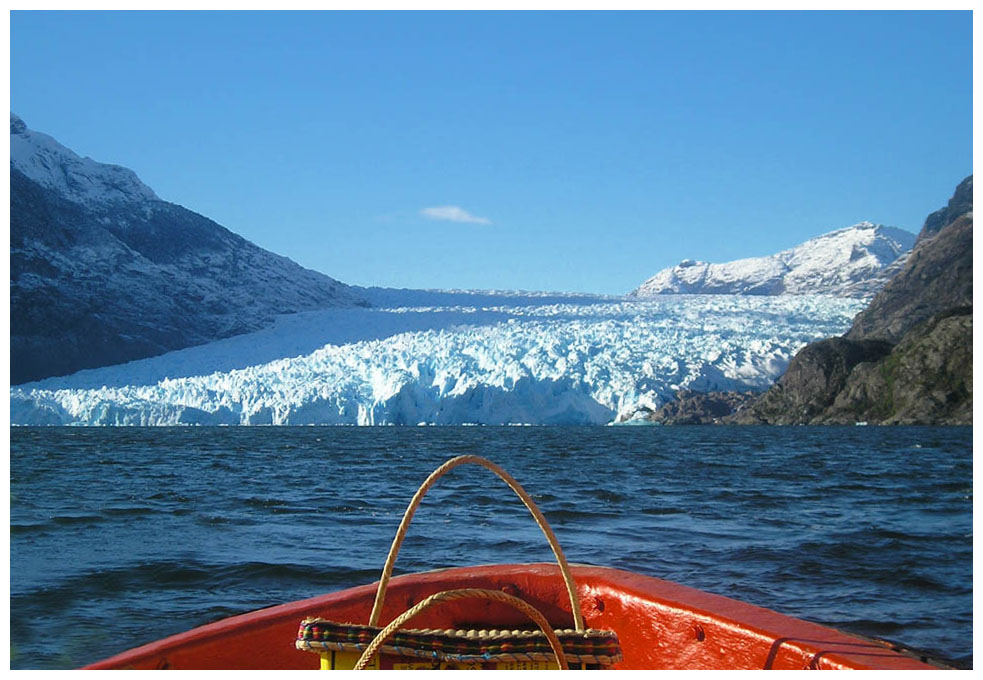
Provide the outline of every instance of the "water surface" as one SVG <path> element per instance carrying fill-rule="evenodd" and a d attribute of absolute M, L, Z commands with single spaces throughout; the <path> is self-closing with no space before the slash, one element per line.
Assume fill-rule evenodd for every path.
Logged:
<path fill-rule="evenodd" d="M 482 454 L 506 468 L 533 496 L 550 521 L 571 562 L 605 565 L 656 576 L 853 632 L 901 642 L 965 668 L 972 665 L 972 428 L 477 427 L 401 428 L 301 427 L 297 428 L 11 428 L 11 664 L 13 668 L 72 668 L 223 617 L 376 580 L 408 498 L 435 467 L 456 454 Z M 396 574 L 452 566 L 501 562 L 551 561 L 552 554 L 528 513 L 508 488 L 483 469 L 466 467 L 450 472 L 423 501 L 397 563 Z M 60 643 L 51 645 L 51 631 L 57 629 Z"/>

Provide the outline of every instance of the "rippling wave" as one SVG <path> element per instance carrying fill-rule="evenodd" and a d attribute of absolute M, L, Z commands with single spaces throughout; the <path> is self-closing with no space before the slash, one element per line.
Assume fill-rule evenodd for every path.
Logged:
<path fill-rule="evenodd" d="M 860 634 L 887 638 L 962 667 L 972 666 L 972 432 L 966 428 L 339 428 L 11 429 L 11 667 L 69 669 L 147 642 L 232 615 L 376 580 L 400 517 L 416 487 L 441 461 L 464 452 L 486 456 L 509 470 L 537 500 L 572 562 L 613 566 L 664 578 Z M 432 490 L 417 513 L 397 564 L 396 573 L 481 563 L 549 561 L 553 558 L 539 530 L 510 490 L 481 469 L 454 470 Z M 64 631 L 58 647 L 47 643 L 53 625 Z"/>

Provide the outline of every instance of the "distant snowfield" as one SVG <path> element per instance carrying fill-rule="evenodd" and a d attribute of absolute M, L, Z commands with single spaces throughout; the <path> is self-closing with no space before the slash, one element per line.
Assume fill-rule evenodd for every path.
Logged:
<path fill-rule="evenodd" d="M 680 389 L 762 390 L 780 376 L 796 351 L 810 341 L 844 333 L 865 301 L 821 296 L 668 295 L 649 300 L 557 294 L 364 289 L 374 308 L 336 309 L 283 316 L 269 329 L 130 363 L 86 371 L 11 388 L 11 421 L 19 425 L 336 424 L 369 425 L 463 424 L 602 424 L 629 419 L 642 409 L 655 409 Z"/>

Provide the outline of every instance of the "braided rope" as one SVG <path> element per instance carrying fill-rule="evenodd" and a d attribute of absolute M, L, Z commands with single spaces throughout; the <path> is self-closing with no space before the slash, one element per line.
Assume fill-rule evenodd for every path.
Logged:
<path fill-rule="evenodd" d="M 545 634 L 559 666 L 563 670 L 568 670 L 568 665 L 562 647 L 555 633 L 543 614 L 522 600 L 500 591 L 480 589 L 459 589 L 439 592 L 428 597 L 396 618 L 378 633 L 365 649 L 353 669 L 363 671 L 377 651 L 396 631 L 401 626 L 414 616 L 438 602 L 478 598 L 506 603 L 530 617 L 542 630 Z"/>
<path fill-rule="evenodd" d="M 423 497 L 439 478 L 454 468 L 464 464 L 475 464 L 490 470 L 505 482 L 519 497 L 532 514 L 547 539 L 559 566 L 570 599 L 575 628 L 580 632 L 585 629 L 575 584 L 563 551 L 547 521 L 530 496 L 505 470 L 483 457 L 471 455 L 465 455 L 450 459 L 436 469 L 423 483 L 412 498 L 399 526 L 383 569 L 368 625 L 377 626 L 380 617 L 387 587 L 400 548 L 414 514 Z"/>

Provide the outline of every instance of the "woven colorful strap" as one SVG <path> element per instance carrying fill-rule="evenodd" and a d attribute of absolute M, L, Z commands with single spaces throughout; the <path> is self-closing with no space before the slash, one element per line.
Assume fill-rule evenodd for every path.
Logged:
<path fill-rule="evenodd" d="M 383 653 L 455 661 L 477 659 L 490 660 L 519 658 L 548 660 L 554 657 L 544 632 L 537 630 L 468 630 L 400 629 L 382 648 Z M 362 651 L 382 629 L 378 627 L 356 624 L 338 623 L 319 618 L 309 618 L 301 622 L 296 643 L 298 649 L 315 652 L 327 650 L 348 651 Z M 622 657 L 617 637 L 613 632 L 590 629 L 583 631 L 569 630 L 555 630 L 567 659 L 572 663 L 601 663 L 607 665 L 620 661 Z"/>

